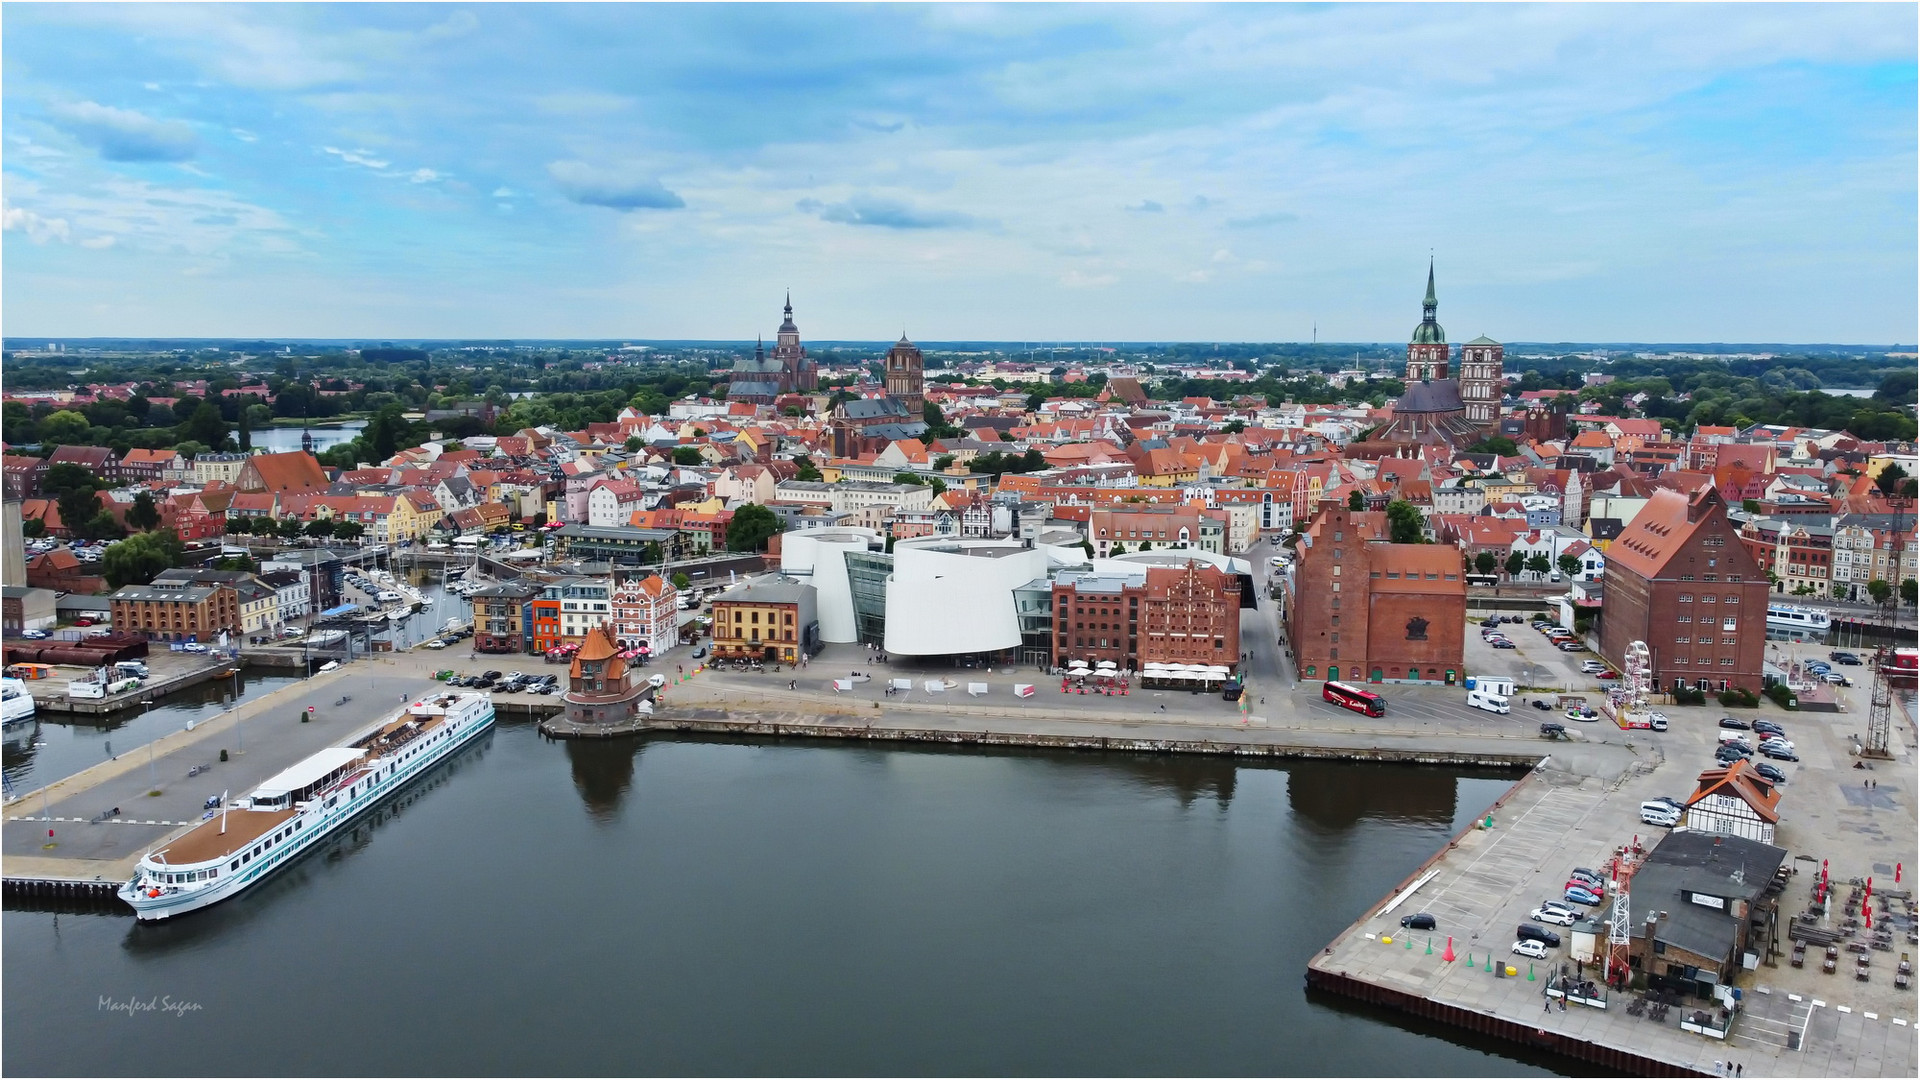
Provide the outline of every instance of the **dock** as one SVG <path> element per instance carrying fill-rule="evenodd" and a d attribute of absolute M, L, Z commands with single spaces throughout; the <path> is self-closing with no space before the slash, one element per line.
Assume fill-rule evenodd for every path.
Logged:
<path fill-rule="evenodd" d="M 362 667 L 346 668 L 290 685 L 205 722 L 5 802 L 0 829 L 0 873 L 7 897 L 86 900 L 128 879 L 144 852 L 195 826 L 211 813 L 204 808 L 209 797 L 242 795 L 290 765 L 365 728 L 435 685 L 428 678 Z"/>
<path fill-rule="evenodd" d="M 180 690 L 230 676 L 241 666 L 240 661 L 222 657 L 207 657 L 202 654 L 178 654 L 199 661 L 183 667 L 174 664 L 175 654 L 157 653 L 147 658 L 147 663 L 158 670 L 154 676 L 132 691 L 94 699 L 69 697 L 65 691 L 68 678 L 58 677 L 27 683 L 37 711 L 79 715 L 105 715 L 140 707 L 142 702 L 155 700 Z M 59 665 L 59 671 L 83 675 L 87 670 Z"/>

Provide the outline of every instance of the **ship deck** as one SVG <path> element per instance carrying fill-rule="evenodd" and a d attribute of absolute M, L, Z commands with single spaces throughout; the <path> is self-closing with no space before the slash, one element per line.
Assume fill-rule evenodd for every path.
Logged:
<path fill-rule="evenodd" d="M 299 811 L 290 808 L 273 811 L 237 810 L 227 812 L 226 830 L 223 835 L 221 818 L 219 814 L 154 852 L 153 859 L 173 865 L 190 865 L 228 857 L 247 848 L 263 836 L 293 818 Z"/>

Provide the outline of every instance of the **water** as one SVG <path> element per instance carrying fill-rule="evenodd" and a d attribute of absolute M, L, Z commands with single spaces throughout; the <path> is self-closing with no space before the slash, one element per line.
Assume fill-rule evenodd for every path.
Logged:
<path fill-rule="evenodd" d="M 257 451 L 282 452 L 299 451 L 302 447 L 302 429 L 297 427 L 256 430 L 250 433 L 252 447 Z M 315 426 L 310 429 L 315 450 L 322 450 L 353 440 L 365 426 L 365 421 L 353 421 L 333 426 Z"/>
<path fill-rule="evenodd" d="M 1509 776 L 1399 767 L 731 741 L 544 742 L 523 723 L 505 722 L 396 805 L 240 898 L 176 922 L 140 926 L 127 916 L 5 911 L 4 1025 L 9 1073 L 64 1075 L 1155 1074 L 1536 1075 L 1571 1063 L 1305 993 L 1304 962 L 1507 788 Z M 127 1013 L 111 1006 L 130 1001 L 184 1003 L 188 1011 Z"/>
<path fill-rule="evenodd" d="M 183 729 L 187 722 L 210 719 L 231 709 L 236 700 L 261 696 L 300 680 L 296 674 L 269 669 L 244 669 L 237 678 L 217 680 L 168 695 L 150 710 L 131 710 L 102 717 L 38 711 L 36 723 L 8 734 L 0 760 L 9 794 L 30 791 L 109 759 L 145 747 L 151 740 Z"/>

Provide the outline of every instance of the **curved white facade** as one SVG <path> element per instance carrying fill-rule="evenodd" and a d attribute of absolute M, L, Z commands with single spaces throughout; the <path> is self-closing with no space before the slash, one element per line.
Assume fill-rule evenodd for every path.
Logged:
<path fill-rule="evenodd" d="M 1016 588 L 1049 575 L 1050 561 L 1047 549 L 1028 547 L 1018 541 L 927 538 L 896 542 L 893 575 L 887 580 L 885 651 L 900 655 L 946 655 L 1006 650 L 1022 644 L 1013 593 Z"/>
<path fill-rule="evenodd" d="M 821 640 L 828 643 L 851 643 L 858 640 L 852 592 L 842 552 L 863 552 L 881 549 L 885 543 L 878 533 L 867 529 L 837 527 L 782 534 L 781 570 L 784 574 L 814 586 Z"/>

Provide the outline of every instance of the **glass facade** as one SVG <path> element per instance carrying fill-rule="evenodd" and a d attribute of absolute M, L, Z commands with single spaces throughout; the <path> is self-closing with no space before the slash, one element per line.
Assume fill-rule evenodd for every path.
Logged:
<path fill-rule="evenodd" d="M 844 557 L 854 611 L 856 636 L 859 643 L 883 646 L 885 630 L 885 600 L 886 582 L 893 570 L 893 555 L 885 553 L 846 551 Z"/>

